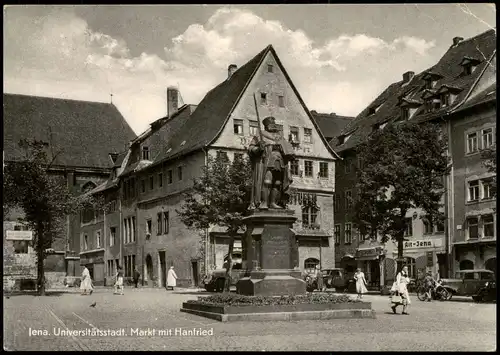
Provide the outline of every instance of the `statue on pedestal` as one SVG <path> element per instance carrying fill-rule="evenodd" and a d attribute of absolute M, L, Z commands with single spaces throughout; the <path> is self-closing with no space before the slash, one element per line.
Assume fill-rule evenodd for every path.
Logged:
<path fill-rule="evenodd" d="M 263 119 L 264 131 L 260 130 L 260 121 L 259 124 L 259 138 L 254 136 L 248 148 L 248 152 L 252 165 L 253 179 L 251 203 L 249 209 L 253 210 L 257 208 L 263 210 L 270 209 L 281 209 L 285 208 L 288 197 L 287 193 L 292 182 L 288 169 L 288 163 L 295 158 L 292 145 L 281 136 L 275 122 L 274 117 L 270 116 Z"/>

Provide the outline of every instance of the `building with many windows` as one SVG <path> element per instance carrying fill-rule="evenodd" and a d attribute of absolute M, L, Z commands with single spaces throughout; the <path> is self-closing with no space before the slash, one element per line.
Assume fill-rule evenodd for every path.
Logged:
<path fill-rule="evenodd" d="M 116 211 L 93 217 L 89 223 L 83 222 L 81 241 L 83 248 L 87 247 L 89 256 L 98 254 L 104 257 L 102 280 L 113 279 L 117 265 L 124 265 L 126 277 L 132 276 L 132 270 L 137 266 L 141 272 L 144 284 L 160 287 L 165 287 L 166 272 L 170 265 L 175 265 L 179 286 L 197 285 L 201 280 L 200 274 L 222 266 L 228 250 L 228 235 L 217 225 L 205 231 L 197 231 L 186 228 L 176 213 L 183 203 L 183 195 L 192 185 L 193 178 L 199 177 L 209 156 L 223 155 L 230 159 L 239 154 L 245 154 L 251 139 L 260 132 L 256 106 L 262 121 L 267 116 L 274 116 L 284 137 L 288 138 L 294 147 L 298 160 L 291 165 L 294 191 L 290 207 L 295 210 L 298 220 L 294 228 L 299 249 L 301 270 L 320 264 L 324 267 L 334 267 L 333 218 L 333 198 L 336 154 L 329 145 L 296 89 L 272 46 L 268 46 L 243 66 L 230 65 L 223 81 L 207 93 L 199 104 L 178 106 L 180 93 L 174 88 L 169 88 L 167 97 L 169 110 L 168 115 L 152 123 L 150 128 L 134 140 L 125 156 L 117 158 L 115 176 L 92 192 L 103 193 L 108 201 L 115 201 Z M 242 244 L 238 239 L 235 243 L 237 249 Z M 98 249 L 98 241 L 104 244 Z"/>
<path fill-rule="evenodd" d="M 356 227 L 352 222 L 353 200 L 356 195 L 356 171 L 363 168 L 362 162 L 357 159 L 354 148 L 376 130 L 383 129 L 387 123 L 399 120 L 412 120 L 416 122 L 432 121 L 441 123 L 441 128 L 449 137 L 449 155 L 451 159 L 451 173 L 446 179 L 446 192 L 443 197 L 444 212 L 447 218 L 445 225 L 431 225 L 420 210 L 409 211 L 407 217 L 410 222 L 404 247 L 404 261 L 410 268 L 411 276 L 415 278 L 428 269 L 442 276 L 452 276 L 456 270 L 468 268 L 485 268 L 493 269 L 496 262 L 496 238 L 494 200 L 490 193 L 489 182 L 492 176 L 482 165 L 480 151 L 495 144 L 496 132 L 496 30 L 491 30 L 466 40 L 459 37 L 454 38 L 452 45 L 436 65 L 416 75 L 412 72 L 403 73 L 403 80 L 392 84 L 349 124 L 345 127 L 338 137 L 329 142 L 343 159 L 336 168 L 335 220 L 336 266 L 351 272 L 357 267 L 362 267 L 371 286 L 376 288 L 391 283 L 394 277 L 397 255 L 396 244 L 391 241 L 385 244 L 377 240 L 362 240 Z"/>
<path fill-rule="evenodd" d="M 116 153 L 126 149 L 128 141 L 136 136 L 116 107 L 111 104 L 13 94 L 4 94 L 4 163 L 13 162 L 23 159 L 25 153 L 18 144 L 21 139 L 37 139 L 47 143 L 49 158 L 53 158 L 51 173 L 65 178 L 69 188 L 76 194 L 84 193 L 107 181 L 113 166 L 112 158 Z M 3 285 L 10 284 L 9 288 L 21 287 L 22 280 L 32 280 L 36 278 L 35 255 L 31 244 L 32 234 L 19 220 L 23 215 L 22 211 L 11 211 L 4 218 L 4 279 L 9 278 Z M 46 277 L 49 287 L 62 286 L 65 276 L 80 276 L 80 247 L 79 243 L 80 221 L 78 216 L 67 216 L 65 233 L 55 240 L 53 245 L 54 253 L 48 256 L 45 262 Z"/>

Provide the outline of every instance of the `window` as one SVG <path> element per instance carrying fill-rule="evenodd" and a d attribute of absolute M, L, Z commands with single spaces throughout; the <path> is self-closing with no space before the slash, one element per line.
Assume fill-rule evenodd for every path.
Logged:
<path fill-rule="evenodd" d="M 167 180 L 168 184 L 172 184 L 173 182 L 173 175 L 172 170 L 168 170 L 167 173 Z"/>
<path fill-rule="evenodd" d="M 159 187 L 162 187 L 163 185 L 163 174 L 161 173 L 159 173 L 158 177 L 158 181 Z"/>
<path fill-rule="evenodd" d="M 477 201 L 479 198 L 479 181 L 477 180 L 475 181 L 473 181 L 469 182 L 468 191 L 468 201 Z"/>
<path fill-rule="evenodd" d="M 319 260 L 315 258 L 309 258 L 304 261 L 304 269 L 315 269 L 318 264 L 319 266 Z"/>
<path fill-rule="evenodd" d="M 142 193 L 145 193 L 146 189 L 146 183 L 144 179 L 142 180 L 141 181 L 141 189 Z"/>
<path fill-rule="evenodd" d="M 109 205 L 108 212 L 116 212 L 117 210 L 117 201 L 115 200 L 113 200 L 109 202 Z"/>
<path fill-rule="evenodd" d="M 284 96 L 280 95 L 278 97 L 278 103 L 279 107 L 285 107 Z"/>
<path fill-rule="evenodd" d="M 334 212 L 336 212 L 340 210 L 340 203 L 341 197 L 340 193 L 336 193 L 338 194 L 335 194 L 334 205 Z"/>
<path fill-rule="evenodd" d="M 477 67 L 471 64 L 468 64 L 463 66 L 463 71 L 464 75 L 471 75 L 475 70 L 476 68 Z"/>
<path fill-rule="evenodd" d="M 304 128 L 304 143 L 312 143 L 312 129 L 308 128 Z"/>
<path fill-rule="evenodd" d="M 298 127 L 292 126 L 290 128 L 290 135 L 289 140 L 292 142 L 299 142 L 299 131 Z"/>
<path fill-rule="evenodd" d="M 311 161 L 306 160 L 304 163 L 305 163 L 305 176 L 310 177 L 314 176 L 313 175 L 313 162 Z"/>
<path fill-rule="evenodd" d="M 145 160 L 150 160 L 150 154 L 149 147 L 145 146 L 142 149 L 142 159 Z"/>
<path fill-rule="evenodd" d="M 482 181 L 482 199 L 490 199 L 493 197 L 492 190 L 492 181 L 490 180 L 486 180 Z"/>
<path fill-rule="evenodd" d="M 259 134 L 259 126 L 257 121 L 254 121 L 250 120 L 249 123 L 249 132 L 251 136 L 258 136 Z"/>
<path fill-rule="evenodd" d="M 101 231 L 96 231 L 96 248 L 101 248 L 101 241 L 102 243 L 101 236 Z"/>
<path fill-rule="evenodd" d="M 468 238 L 471 239 L 477 239 L 479 234 L 478 227 L 478 218 L 476 217 L 472 217 L 467 219 L 467 226 Z"/>
<path fill-rule="evenodd" d="M 169 232 L 169 212 L 167 211 L 168 212 L 163 212 L 163 216 L 164 228 L 163 230 L 164 234 L 168 234 Z"/>
<path fill-rule="evenodd" d="M 409 277 L 415 279 L 417 275 L 416 261 L 415 259 L 410 257 L 406 257 L 404 261 L 404 265 L 408 267 L 408 271 Z"/>
<path fill-rule="evenodd" d="M 266 105 L 267 103 L 267 93 L 261 93 L 260 96 L 260 102 L 262 105 Z"/>
<path fill-rule="evenodd" d="M 131 220 L 131 241 L 134 242 L 136 241 L 135 229 L 136 223 L 135 224 L 136 220 L 135 217 L 132 217 Z"/>
<path fill-rule="evenodd" d="M 149 178 L 150 186 L 150 190 L 153 190 L 154 188 L 154 176 L 150 176 Z"/>
<path fill-rule="evenodd" d="M 404 121 L 409 120 L 410 116 L 409 115 L 409 108 L 405 107 L 404 107 L 402 108 L 401 109 L 401 119 Z"/>
<path fill-rule="evenodd" d="M 135 197 L 135 178 L 131 178 L 129 182 L 129 197 Z"/>
<path fill-rule="evenodd" d="M 235 152 L 234 155 L 234 159 L 237 160 L 244 160 L 244 155 L 243 153 L 239 153 Z"/>
<path fill-rule="evenodd" d="M 84 241 L 83 239 L 84 243 L 84 250 L 88 250 L 89 248 L 88 239 L 88 235 L 85 234 L 84 237 Z"/>
<path fill-rule="evenodd" d="M 157 235 L 162 235 L 162 226 L 163 228 L 162 220 L 162 216 L 163 214 L 161 212 L 157 214 Z"/>
<path fill-rule="evenodd" d="M 353 204 L 352 197 L 352 192 L 348 190 L 349 191 L 345 191 L 345 206 L 346 210 L 348 210 L 352 208 L 352 202 Z"/>
<path fill-rule="evenodd" d="M 295 175 L 295 176 L 299 175 L 299 161 L 297 160 L 293 160 L 291 161 L 290 162 L 290 169 L 291 175 Z"/>
<path fill-rule="evenodd" d="M 146 234 L 147 234 L 151 235 L 152 231 L 152 221 L 153 220 L 150 219 L 146 220 Z"/>
<path fill-rule="evenodd" d="M 110 246 L 116 245 L 116 227 L 110 227 L 110 240 L 109 242 Z"/>
<path fill-rule="evenodd" d="M 344 243 L 346 244 L 350 244 L 352 241 L 352 224 L 350 223 L 346 223 L 345 226 L 345 238 Z"/>
<path fill-rule="evenodd" d="M 483 237 L 486 238 L 493 238 L 494 236 L 494 219 L 493 215 L 486 215 L 481 217 L 483 228 Z"/>
<path fill-rule="evenodd" d="M 319 175 L 322 178 L 328 178 L 328 163 L 326 162 L 320 162 L 319 165 L 320 168 Z"/>
<path fill-rule="evenodd" d="M 267 67 L 268 74 L 269 73 L 273 73 L 273 66 L 272 64 L 268 64 Z"/>
<path fill-rule="evenodd" d="M 437 233 L 444 233 L 445 229 L 444 221 L 440 220 L 436 222 L 436 226 L 435 231 Z"/>
<path fill-rule="evenodd" d="M 475 132 L 473 133 L 467 134 L 467 153 L 473 153 L 477 151 L 478 149 L 478 140 L 477 133 Z"/>
<path fill-rule="evenodd" d="M 351 164 L 350 160 L 346 159 L 345 158 L 344 165 L 344 170 L 346 174 L 350 173 L 351 171 Z"/>
<path fill-rule="evenodd" d="M 216 157 L 224 162 L 228 163 L 229 161 L 228 155 L 227 152 L 223 151 L 217 151 L 216 153 Z"/>
<path fill-rule="evenodd" d="M 444 93 L 440 95 L 441 108 L 442 107 L 446 107 L 450 105 L 451 103 L 451 98 L 449 93 Z"/>
<path fill-rule="evenodd" d="M 406 218 L 406 229 L 404 235 L 405 237 L 412 236 L 413 234 L 412 222 L 412 218 Z"/>
<path fill-rule="evenodd" d="M 482 147 L 483 149 L 487 149 L 491 147 L 493 144 L 493 129 L 491 128 L 486 129 L 482 130 Z"/>
<path fill-rule="evenodd" d="M 180 166 L 177 168 L 178 176 L 178 180 L 181 181 L 182 181 L 183 177 L 183 168 L 184 167 Z"/>
<path fill-rule="evenodd" d="M 17 254 L 28 254 L 28 241 L 24 240 L 14 240 L 13 243 L 14 253 Z"/>
<path fill-rule="evenodd" d="M 243 135 L 243 120 L 238 119 L 234 119 L 233 121 L 234 133 L 238 135 Z"/>
<path fill-rule="evenodd" d="M 432 234 L 433 232 L 433 226 L 431 222 L 427 218 L 423 218 L 422 220 L 424 227 L 424 234 Z"/>
<path fill-rule="evenodd" d="M 308 207 L 304 207 L 302 210 L 302 227 L 305 228 L 314 228 L 317 224 L 317 212 L 318 212 L 317 208 L 313 207 L 314 206 L 310 206 Z"/>
<path fill-rule="evenodd" d="M 334 234 L 335 240 L 335 244 L 340 244 L 340 225 L 338 224 L 337 223 L 334 227 Z"/>

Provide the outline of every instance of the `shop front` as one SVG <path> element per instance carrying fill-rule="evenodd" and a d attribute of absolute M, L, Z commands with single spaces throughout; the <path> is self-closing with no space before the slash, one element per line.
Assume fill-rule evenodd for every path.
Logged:
<path fill-rule="evenodd" d="M 411 278 L 415 279 L 423 277 L 429 270 L 434 277 L 447 277 L 444 275 L 446 268 L 446 252 L 444 238 L 440 236 L 440 237 L 425 239 L 413 240 L 405 241 L 403 244 L 403 264 L 408 267 L 409 273 Z M 392 255 L 395 263 L 397 259 L 397 244 L 395 242 Z"/>
<path fill-rule="evenodd" d="M 367 248 L 358 248 L 356 251 L 356 255 L 357 267 L 361 269 L 364 273 L 366 279 L 368 283 L 368 288 L 378 290 L 384 283 L 384 276 L 383 263 L 385 254 L 385 250 L 383 246 L 380 245 Z"/>
<path fill-rule="evenodd" d="M 83 253 L 80 253 L 80 263 L 82 270 L 84 266 L 86 266 L 91 276 L 93 284 L 96 285 L 101 286 L 105 284 L 105 278 L 104 249 L 99 251 Z"/>

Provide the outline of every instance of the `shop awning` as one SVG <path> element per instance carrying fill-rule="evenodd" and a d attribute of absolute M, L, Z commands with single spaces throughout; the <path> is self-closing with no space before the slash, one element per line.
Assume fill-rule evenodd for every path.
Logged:
<path fill-rule="evenodd" d="M 351 254 L 346 254 L 341 258 L 344 259 L 354 259 L 354 256 Z"/>

